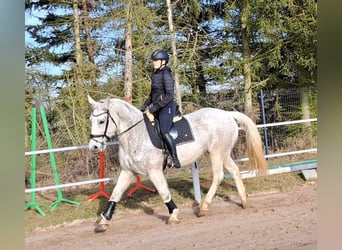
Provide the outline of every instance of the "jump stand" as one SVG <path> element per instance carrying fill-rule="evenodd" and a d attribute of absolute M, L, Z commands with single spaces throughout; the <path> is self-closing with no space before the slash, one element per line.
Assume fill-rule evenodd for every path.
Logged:
<path fill-rule="evenodd" d="M 108 200 L 110 197 L 110 195 L 109 194 L 105 192 L 104 182 L 100 182 L 99 188 L 99 192 L 96 193 L 88 197 L 87 203 L 89 203 L 93 201 L 99 197 L 102 196 L 106 197 Z M 105 162 L 104 157 L 105 159 L 104 152 L 101 150 L 99 153 L 99 161 L 100 165 L 99 176 L 100 178 L 104 178 L 104 170 Z"/>
<path fill-rule="evenodd" d="M 138 176 L 136 178 L 136 186 L 130 190 L 128 192 L 128 196 L 130 196 L 139 189 L 141 188 L 151 192 L 156 192 L 156 190 L 152 188 L 146 186 L 141 183 L 141 178 L 142 177 Z"/>
<path fill-rule="evenodd" d="M 36 151 L 36 108 L 32 108 L 32 115 L 31 136 L 31 147 L 32 151 Z M 38 204 L 36 201 L 36 194 L 35 192 L 31 192 L 30 197 L 30 202 L 29 202 L 25 205 L 25 209 L 26 211 L 29 207 L 33 207 L 37 212 L 43 216 L 45 216 L 46 215 L 42 209 L 39 207 L 42 205 L 49 207 L 48 206 L 43 204 Z M 35 188 L 36 186 L 36 154 L 32 154 L 30 166 L 31 168 L 31 173 L 30 182 L 31 188 Z"/>
<path fill-rule="evenodd" d="M 63 196 L 61 188 L 57 188 L 57 200 L 51 204 L 51 211 L 54 211 L 61 202 L 65 202 L 76 205 L 80 205 L 81 203 L 74 201 L 66 199 Z M 48 146 L 48 149 L 52 149 L 51 137 L 49 133 L 48 124 L 45 112 L 44 107 L 40 107 L 40 110 L 44 128 L 44 130 Z M 32 151 L 36 151 L 36 108 L 32 108 L 32 126 L 31 137 Z M 36 154 L 33 154 L 31 160 L 31 178 L 30 180 L 31 188 L 36 188 Z M 57 186 L 60 184 L 56 161 L 54 155 L 55 154 L 50 150 L 50 162 L 52 167 L 54 179 Z M 25 205 L 25 209 L 26 209 L 32 206 L 43 216 L 46 214 L 41 210 L 39 206 L 35 201 L 36 195 L 35 197 L 35 192 L 31 192 L 31 201 Z"/>
<path fill-rule="evenodd" d="M 51 211 L 54 211 L 58 205 L 62 202 L 64 202 L 76 205 L 80 205 L 82 203 L 66 199 L 64 198 L 62 192 L 61 188 L 57 188 L 57 199 L 51 206 Z M 52 149 L 52 146 L 51 139 L 48 127 L 48 124 L 45 112 L 44 107 L 40 107 L 40 109 L 42 117 L 43 124 L 48 146 L 48 149 Z M 50 162 L 52 166 L 53 174 L 56 185 L 60 184 L 59 180 L 59 176 L 58 174 L 56 161 L 54 155 L 54 154 L 51 150 L 50 153 Z"/>

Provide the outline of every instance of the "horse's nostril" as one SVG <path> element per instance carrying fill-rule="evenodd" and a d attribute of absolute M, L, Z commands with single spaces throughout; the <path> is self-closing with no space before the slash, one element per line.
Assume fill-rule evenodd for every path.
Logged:
<path fill-rule="evenodd" d="M 92 151 L 97 152 L 99 151 L 99 147 L 96 145 L 95 145 L 92 147 Z"/>
<path fill-rule="evenodd" d="M 94 144 L 90 143 L 89 145 L 89 149 L 92 151 L 96 151 L 95 152 L 99 150 L 98 146 Z"/>

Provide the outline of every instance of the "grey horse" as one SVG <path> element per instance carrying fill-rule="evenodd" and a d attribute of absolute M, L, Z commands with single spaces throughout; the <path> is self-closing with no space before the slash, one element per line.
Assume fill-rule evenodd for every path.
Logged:
<path fill-rule="evenodd" d="M 119 144 L 119 151 L 120 173 L 105 210 L 100 215 L 96 224 L 95 232 L 101 232 L 106 231 L 115 209 L 116 205 L 121 199 L 123 194 L 137 176 L 148 176 L 169 210 L 168 224 L 180 223 L 178 217 L 179 210 L 172 199 L 164 173 L 163 167 L 164 157 L 161 149 L 154 146 L 150 139 L 145 125 L 143 121 L 143 113 L 138 109 L 126 101 L 115 98 L 96 101 L 88 95 L 88 100 L 92 107 L 92 112 L 90 117 L 91 127 L 91 138 L 89 142 L 89 149 L 95 152 L 105 149 L 107 141 L 117 137 Z M 234 181 L 241 200 L 241 205 L 244 209 L 247 204 L 247 197 L 245 188 L 240 175 L 240 170 L 231 157 L 231 152 L 238 138 L 239 126 L 245 131 L 246 139 L 248 162 L 255 170 L 258 175 L 266 174 L 268 168 L 263 149 L 261 137 L 255 123 L 243 113 L 235 111 L 225 111 L 213 108 L 203 108 L 192 113 L 184 115 L 191 127 L 195 139 L 191 142 L 177 145 L 178 156 L 182 166 L 190 165 L 206 152 L 209 154 L 212 171 L 212 183 L 205 197 L 199 205 L 197 216 L 205 215 L 220 184 L 224 178 L 224 169 L 230 174 Z"/>

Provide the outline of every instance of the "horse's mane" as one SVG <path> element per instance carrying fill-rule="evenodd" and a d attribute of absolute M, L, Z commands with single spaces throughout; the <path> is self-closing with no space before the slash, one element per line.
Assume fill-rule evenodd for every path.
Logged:
<path fill-rule="evenodd" d="M 134 112 L 139 111 L 141 111 L 135 107 L 135 106 L 128 102 L 124 100 L 116 98 L 113 98 L 109 100 L 113 103 L 118 103 L 119 105 L 123 105 L 125 109 L 132 111 L 134 110 Z"/>
<path fill-rule="evenodd" d="M 111 105 L 112 106 L 107 108 L 110 109 L 114 110 L 118 117 L 122 118 L 122 120 L 131 121 L 135 121 L 140 118 L 141 120 L 142 116 L 142 112 L 137 108 L 133 105 L 124 100 L 116 98 L 111 98 L 110 101 L 109 105 Z"/>

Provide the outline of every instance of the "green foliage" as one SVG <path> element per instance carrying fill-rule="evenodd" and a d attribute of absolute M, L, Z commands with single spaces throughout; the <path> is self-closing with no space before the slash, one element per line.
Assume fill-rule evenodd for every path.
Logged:
<path fill-rule="evenodd" d="M 304 84 L 315 84 L 317 33 L 317 4 L 312 1 L 266 1 L 254 0 L 249 3 L 249 29 L 250 37 L 249 46 L 251 50 L 252 70 L 252 82 L 275 87 L 276 85 L 297 84 L 299 80 Z M 177 1 L 173 6 L 177 45 L 179 53 L 179 66 L 176 70 L 180 73 L 181 83 L 191 88 L 193 94 L 206 95 L 204 85 L 209 83 L 222 84 L 229 82 L 235 77 L 242 75 L 241 48 L 241 32 L 239 17 L 242 10 L 235 2 L 207 1 Z M 48 9 L 49 15 L 40 18 L 42 24 L 34 25 L 26 25 L 26 29 L 39 44 L 39 48 L 27 49 L 27 64 L 33 64 L 49 61 L 58 65 L 74 61 L 73 51 L 67 44 L 73 42 L 71 5 L 61 1 L 56 1 L 53 5 L 49 5 L 44 1 L 26 1 L 27 10 L 39 10 Z M 115 3 L 109 1 L 100 1 L 102 3 L 89 5 L 88 10 L 92 15 L 91 24 L 93 47 L 97 57 L 96 69 L 98 77 L 107 78 L 104 83 L 108 83 L 108 79 L 114 77 L 123 80 L 123 72 L 122 68 L 124 59 L 124 24 L 125 20 L 124 11 L 126 0 Z M 132 14 L 134 26 L 133 31 L 134 63 L 135 67 L 133 75 L 137 77 L 136 82 L 148 78 L 149 72 L 145 69 L 149 62 L 150 53 L 155 49 L 160 47 L 170 49 L 166 17 L 166 9 L 163 1 L 151 2 L 137 2 Z M 93 73 L 92 65 L 84 61 L 83 71 L 86 76 L 88 71 Z M 82 36 L 82 49 L 86 55 L 85 37 Z M 113 74 L 105 73 L 115 68 L 119 69 Z M 138 93 L 137 99 L 142 99 L 143 93 Z M 300 75 L 307 80 L 297 79 Z M 82 19 L 84 14 L 80 6 Z M 107 36 L 111 33 L 117 34 L 113 36 Z"/>

